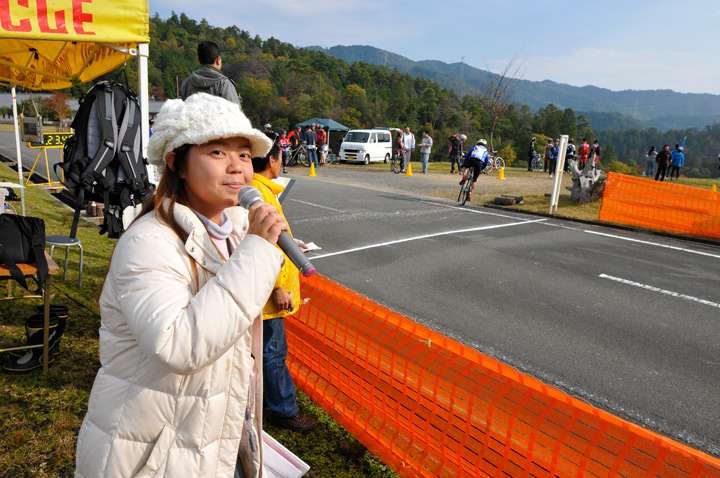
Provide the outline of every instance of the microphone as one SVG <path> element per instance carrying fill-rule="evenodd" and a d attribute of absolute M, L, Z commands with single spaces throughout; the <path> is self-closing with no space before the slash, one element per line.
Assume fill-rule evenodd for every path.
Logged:
<path fill-rule="evenodd" d="M 282 231 L 278 239 L 277 243 L 280 248 L 305 277 L 309 277 L 315 273 L 316 269 L 307 258 L 301 249 L 287 231 Z M 252 186 L 244 186 L 241 190 L 238 196 L 239 204 L 242 208 L 248 209 L 257 202 L 262 200 L 262 194 L 258 189 Z"/>

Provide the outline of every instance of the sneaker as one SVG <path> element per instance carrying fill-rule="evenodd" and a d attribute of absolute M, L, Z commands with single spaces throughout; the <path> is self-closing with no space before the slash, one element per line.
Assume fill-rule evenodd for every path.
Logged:
<path fill-rule="evenodd" d="M 286 174 L 287 174 L 287 169 L 283 169 L 283 173 Z"/>
<path fill-rule="evenodd" d="M 550 179 L 553 179 L 554 177 L 551 173 L 549 176 Z"/>
<path fill-rule="evenodd" d="M 280 417 L 273 413 L 270 414 L 269 421 L 276 426 L 296 432 L 306 432 L 315 429 L 318 425 L 317 421 L 313 418 L 306 415 L 299 411 L 295 416 L 289 417 Z"/>
<path fill-rule="evenodd" d="M 461 184 L 461 186 L 465 184 L 466 180 L 464 177 L 459 183 L 460 186 Z"/>

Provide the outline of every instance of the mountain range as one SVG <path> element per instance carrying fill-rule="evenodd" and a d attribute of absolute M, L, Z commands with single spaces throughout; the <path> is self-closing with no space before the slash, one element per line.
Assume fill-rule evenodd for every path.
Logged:
<path fill-rule="evenodd" d="M 571 108 L 578 114 L 584 114 L 596 130 L 613 128 L 617 130 L 654 127 L 664 131 L 671 129 L 700 128 L 720 122 L 720 95 L 687 93 L 680 93 L 670 90 L 632 90 L 614 91 L 594 86 L 579 87 L 547 80 L 537 82 L 519 78 L 512 102 L 528 105 L 535 112 L 551 103 L 560 109 Z M 447 63 L 436 60 L 414 61 L 395 53 L 369 46 L 338 46 L 327 48 L 315 46 L 306 47 L 344 60 L 349 63 L 360 61 L 395 68 L 400 72 L 437 81 L 442 87 L 454 89 L 459 96 L 479 94 L 483 83 L 493 73 L 462 63 Z"/>

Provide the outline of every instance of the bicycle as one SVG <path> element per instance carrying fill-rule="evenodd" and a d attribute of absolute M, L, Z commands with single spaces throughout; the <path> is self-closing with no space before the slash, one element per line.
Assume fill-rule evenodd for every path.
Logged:
<path fill-rule="evenodd" d="M 287 161 L 287 166 L 295 166 L 299 163 L 306 167 L 310 167 L 310 163 L 306 147 L 305 145 L 301 145 L 296 148 L 291 150 L 288 156 Z"/>
<path fill-rule="evenodd" d="M 473 179 L 474 167 L 468 165 L 466 175 L 464 176 L 465 182 L 461 185 L 460 192 L 458 198 L 458 202 L 461 202 L 461 205 L 465 205 L 472 190 Z"/>
<path fill-rule="evenodd" d="M 399 149 L 395 151 L 390 162 L 390 169 L 392 173 L 398 174 L 402 172 L 403 168 L 404 161 L 405 155 L 405 150 Z"/>
<path fill-rule="evenodd" d="M 491 153 L 489 153 L 489 159 L 483 171 L 486 174 L 490 172 L 494 169 L 499 171 L 500 169 L 505 167 L 505 163 L 502 157 L 494 155 L 498 152 L 494 151 Z"/>
<path fill-rule="evenodd" d="M 536 152 L 535 151 L 534 157 L 532 161 L 532 170 L 537 171 L 542 171 L 544 167 L 544 156 Z"/>

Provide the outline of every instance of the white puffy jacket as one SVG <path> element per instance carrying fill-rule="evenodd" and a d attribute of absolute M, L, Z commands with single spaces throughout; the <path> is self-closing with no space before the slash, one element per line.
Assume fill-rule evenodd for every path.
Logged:
<path fill-rule="evenodd" d="M 129 228 L 117 243 L 100 299 L 101 320 L 100 335 L 100 369 L 93 385 L 86 415 L 78 437 L 75 477 L 232 477 L 239 451 L 249 477 L 262 476 L 261 446 L 254 454 L 249 447 L 245 416 L 252 367 L 256 375 L 254 435 L 259 438 L 262 404 L 262 334 L 261 311 L 271 292 L 283 260 L 279 250 L 260 237 L 246 234 L 248 223 L 246 209 L 234 207 L 227 210 L 233 224 L 230 240 L 235 250 L 227 262 L 220 255 L 198 217 L 187 207 L 176 204 L 174 218 L 189 237 L 185 243 L 153 214 L 145 215 Z"/>

